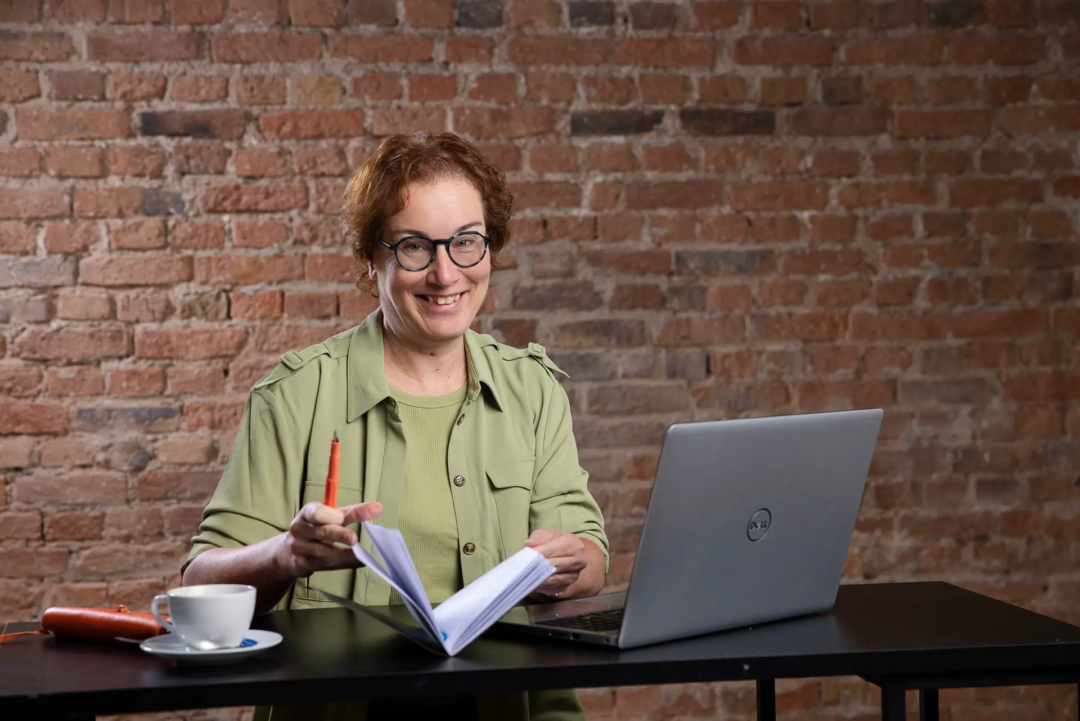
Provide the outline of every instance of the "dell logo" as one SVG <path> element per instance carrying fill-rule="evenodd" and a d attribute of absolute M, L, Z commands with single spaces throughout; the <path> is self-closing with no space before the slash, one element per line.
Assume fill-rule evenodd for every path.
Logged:
<path fill-rule="evenodd" d="M 758 541 L 767 533 L 771 524 L 771 515 L 768 509 L 763 508 L 754 513 L 749 522 L 747 529 L 748 538 L 752 541 Z"/>

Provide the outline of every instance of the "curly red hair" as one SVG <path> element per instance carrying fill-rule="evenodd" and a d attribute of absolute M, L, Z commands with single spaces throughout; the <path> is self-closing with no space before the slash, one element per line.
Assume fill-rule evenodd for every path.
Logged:
<path fill-rule="evenodd" d="M 417 133 L 387 137 L 351 178 L 345 192 L 341 215 L 345 235 L 356 263 L 357 287 L 377 297 L 376 285 L 368 273 L 386 221 L 406 207 L 408 187 L 412 184 L 429 182 L 446 177 L 461 178 L 471 183 L 481 196 L 493 266 L 499 252 L 508 240 L 513 197 L 506 186 L 505 174 L 483 156 L 473 144 L 452 133 Z"/>

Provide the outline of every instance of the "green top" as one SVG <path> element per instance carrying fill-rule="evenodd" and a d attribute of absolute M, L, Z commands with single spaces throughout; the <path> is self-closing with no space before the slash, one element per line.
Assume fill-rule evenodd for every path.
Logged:
<path fill-rule="evenodd" d="M 257 543 L 286 531 L 304 503 L 323 500 L 331 440 L 336 430 L 341 440 L 338 506 L 377 501 L 384 506 L 376 524 L 399 529 L 406 472 L 406 437 L 398 404 L 391 396 L 383 371 L 382 313 L 378 309 L 358 326 L 302 351 L 285 352 L 279 365 L 251 389 L 227 467 L 207 507 L 184 568 L 203 551 L 219 547 L 237 548 Z M 567 395 L 554 377 L 560 371 L 537 343 L 522 351 L 497 343 L 491 336 L 465 332 L 468 373 L 466 398 L 450 434 L 446 458 L 449 477 L 462 476 L 462 484 L 450 487 L 459 543 L 458 553 L 463 585 L 467 585 L 521 548 L 532 530 L 542 528 L 572 533 L 595 542 L 608 558 L 608 545 L 599 508 L 587 489 L 587 473 L 579 466 Z M 277 609 L 323 608 L 334 605 L 314 592 L 317 587 L 368 605 L 388 605 L 391 588 L 366 568 L 320 572 L 295 582 Z M 565 713 L 539 713 L 555 708 L 551 703 L 537 703 L 549 694 L 529 694 L 526 718 L 580 718 L 579 705 L 552 694 Z M 366 532 L 359 542 L 371 553 L 373 549 Z"/>
<path fill-rule="evenodd" d="M 467 385 L 451 394 L 428 398 L 410 395 L 394 387 L 390 388 L 391 395 L 398 405 L 407 447 L 405 478 L 399 522 L 399 527 L 429 600 L 433 603 L 442 602 L 462 588 L 460 564 L 457 551 L 458 535 L 447 458 L 450 437 L 457 417 L 467 396 Z M 390 605 L 399 605 L 404 603 L 396 591 L 391 591 Z"/>

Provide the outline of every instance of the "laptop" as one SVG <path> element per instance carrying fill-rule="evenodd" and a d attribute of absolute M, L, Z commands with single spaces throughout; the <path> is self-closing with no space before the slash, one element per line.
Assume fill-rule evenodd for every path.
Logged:
<path fill-rule="evenodd" d="M 666 432 L 629 586 L 624 593 L 522 607 L 502 618 L 496 626 L 503 631 L 528 633 L 624 649 L 825 611 L 833 607 L 883 414 L 878 409 L 774 417 L 674 424 Z"/>

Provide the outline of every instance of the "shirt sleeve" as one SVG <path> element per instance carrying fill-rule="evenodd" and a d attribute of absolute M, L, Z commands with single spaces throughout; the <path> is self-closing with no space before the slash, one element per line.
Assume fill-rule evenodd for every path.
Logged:
<path fill-rule="evenodd" d="M 536 462 L 530 510 L 530 530 L 545 528 L 573 534 L 594 541 L 604 554 L 606 571 L 609 563 L 609 547 L 602 514 L 598 505 L 587 488 L 588 474 L 579 464 L 576 442 L 573 432 L 569 401 L 566 392 L 553 376 L 549 376 L 550 388 L 545 395 L 537 430 Z"/>
<path fill-rule="evenodd" d="M 288 442 L 295 434 L 290 433 L 288 416 L 280 408 L 271 388 L 257 388 L 249 394 L 231 454 L 225 470 L 211 499 L 204 511 L 199 531 L 192 541 L 192 549 L 182 568 L 182 572 L 200 554 L 213 548 L 239 548 L 260 542 L 287 530 L 297 511 L 296 506 L 300 497 L 300 453 Z"/>

